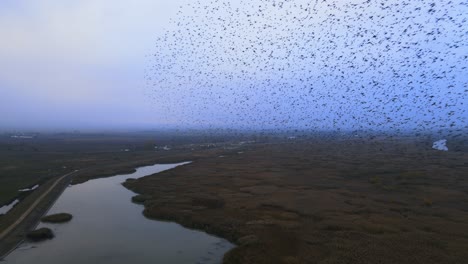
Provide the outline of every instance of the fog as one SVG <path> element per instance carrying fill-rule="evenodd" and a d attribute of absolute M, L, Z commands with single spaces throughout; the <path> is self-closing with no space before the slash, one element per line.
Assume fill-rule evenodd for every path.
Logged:
<path fill-rule="evenodd" d="M 287 128 L 335 130 L 372 129 L 397 130 L 458 130 L 466 128 L 467 78 L 467 5 L 461 1 L 424 2 L 376 1 L 240 1 L 230 6 L 227 1 L 132 1 L 93 1 L 65 2 L 56 0 L 34 1 L 10 1 L 0 2 L 0 110 L 2 114 L 0 129 L 26 129 L 30 130 L 71 129 L 87 130 L 142 129 L 175 127 L 276 129 Z"/>
<path fill-rule="evenodd" d="M 158 119 L 144 93 L 144 82 L 145 56 L 151 51 L 158 33 L 167 27 L 169 18 L 174 15 L 180 1 L 135 1 L 130 4 L 126 1 L 58 1 L 54 0 L 32 1 L 1 1 L 0 6 L 0 85 L 1 92 L 0 103 L 1 120 L 0 129 L 89 129 L 138 128 L 151 127 L 158 124 Z"/>

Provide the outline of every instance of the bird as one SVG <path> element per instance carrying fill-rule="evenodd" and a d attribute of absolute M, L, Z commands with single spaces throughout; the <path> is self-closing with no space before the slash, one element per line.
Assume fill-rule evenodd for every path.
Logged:
<path fill-rule="evenodd" d="M 467 76 L 466 72 L 468 51 L 467 15 L 468 7 L 465 1 L 443 0 L 436 3 L 420 0 L 403 2 L 378 0 L 349 1 L 329 0 L 316 1 L 259 0 L 230 2 L 226 0 L 194 1 L 180 7 L 167 30 L 157 37 L 152 54 L 148 56 L 145 77 L 148 97 L 153 101 L 157 114 L 168 123 L 207 128 L 222 128 L 235 127 L 241 129 L 277 130 L 340 131 L 377 131 L 390 134 L 405 131 L 417 134 L 429 131 L 456 137 L 467 131 Z"/>

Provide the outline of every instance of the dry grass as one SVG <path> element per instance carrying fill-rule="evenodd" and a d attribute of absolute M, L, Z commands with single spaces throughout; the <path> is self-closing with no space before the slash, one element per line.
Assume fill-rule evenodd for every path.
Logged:
<path fill-rule="evenodd" d="M 319 140 L 282 144 L 254 145 L 244 148 L 242 154 L 233 154 L 220 158 L 212 156 L 158 175 L 124 183 L 126 187 L 153 198 L 146 201 L 144 214 L 150 218 L 172 220 L 192 228 L 197 228 L 226 238 L 240 245 L 225 255 L 224 263 L 412 263 L 464 263 L 468 257 L 468 201 L 466 167 L 468 156 L 463 152 L 435 152 L 426 146 L 409 145 L 402 141 L 327 141 Z"/>

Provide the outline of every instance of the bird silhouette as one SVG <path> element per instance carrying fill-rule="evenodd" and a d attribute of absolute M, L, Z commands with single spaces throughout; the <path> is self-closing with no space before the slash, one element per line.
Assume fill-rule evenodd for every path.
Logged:
<path fill-rule="evenodd" d="M 456 136 L 467 131 L 467 73 L 468 39 L 467 26 L 468 3 L 464 1 L 393 1 L 359 0 L 353 1 L 325 0 L 305 1 L 271 0 L 235 1 L 214 0 L 192 2 L 180 8 L 166 32 L 157 38 L 153 54 L 149 55 L 146 76 L 148 96 L 153 100 L 156 113 L 167 123 L 211 128 L 236 127 L 241 129 L 280 130 L 301 128 L 311 131 L 361 131 L 370 130 L 392 133 L 403 131 L 417 133 L 431 131 Z"/>

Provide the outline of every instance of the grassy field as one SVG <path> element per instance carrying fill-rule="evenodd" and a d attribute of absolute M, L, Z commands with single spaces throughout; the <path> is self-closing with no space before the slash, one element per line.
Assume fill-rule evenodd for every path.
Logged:
<path fill-rule="evenodd" d="M 91 166 L 107 160 L 126 159 L 132 154 L 120 151 L 121 148 L 128 148 L 131 143 L 117 140 L 104 142 L 98 137 L 88 137 L 68 135 L 58 135 L 54 136 L 46 135 L 40 135 L 36 138 L 30 139 L 20 139 L 4 136 L 0 138 L 0 205 L 25 194 L 17 191 L 19 190 L 43 183 L 49 179 L 77 169 Z"/>
<path fill-rule="evenodd" d="M 0 242 L 0 258 L 16 247 L 31 229 L 35 227 L 50 206 L 59 196 L 68 184 L 78 184 L 91 179 L 133 172 L 137 167 L 159 163 L 175 163 L 191 160 L 197 160 L 215 156 L 229 154 L 236 151 L 249 136 L 241 135 L 234 135 L 223 137 L 216 135 L 207 137 L 206 134 L 197 134 L 195 130 L 192 134 L 159 132 L 109 134 L 98 135 L 94 134 L 50 134 L 40 135 L 34 138 L 13 138 L 9 135 L 3 135 L 0 139 L 0 157 L 2 161 L 0 169 L 0 183 L 2 187 L 1 200 L 6 202 L 19 198 L 22 201 L 6 214 L 0 216 L 0 232 L 7 230 L 12 226 L 16 226 Z M 60 176 L 76 169 L 80 170 L 62 180 L 49 194 L 48 189 L 58 180 Z M 18 189 L 32 186 L 38 183 L 41 185 L 32 192 L 18 192 Z M 16 222 L 25 212 L 30 212 L 20 223 Z M 45 195 L 36 206 L 36 202 L 42 195 Z M 31 212 L 30 207 L 35 206 Z"/>
<path fill-rule="evenodd" d="M 179 132 L 169 131 L 160 131 L 158 132 L 89 134 L 73 133 L 45 134 L 34 134 L 34 138 L 15 138 L 10 134 L 0 135 L 0 206 L 29 194 L 20 192 L 18 190 L 41 184 L 50 179 L 67 173 L 76 169 L 93 168 L 88 174 L 84 173 L 80 179 L 74 182 L 82 181 L 91 178 L 114 173 L 120 166 L 122 172 L 134 169 L 133 165 L 137 165 L 143 161 L 166 156 L 177 156 L 181 153 L 188 155 L 193 151 L 214 148 L 213 142 L 220 143 L 227 143 L 249 137 L 245 135 L 236 135 L 226 136 L 215 134 L 200 133 L 196 131 Z"/>
<path fill-rule="evenodd" d="M 239 245 L 225 256 L 224 263 L 424 263 L 463 263 L 467 259 L 468 235 L 468 151 L 465 138 L 449 139 L 449 153 L 431 149 L 431 137 L 339 137 L 325 134 L 290 137 L 285 134 L 228 134 L 164 133 L 104 134 L 44 134 L 31 139 L 12 138 L 8 133 L 0 137 L 0 205 L 19 197 L 32 202 L 42 188 L 30 193 L 19 193 L 18 189 L 30 187 L 76 169 L 81 169 L 73 179 L 74 184 L 95 178 L 130 172 L 136 167 L 157 163 L 171 163 L 189 160 L 193 163 L 151 176 L 126 182 L 125 186 L 140 194 L 133 201 L 145 204 L 144 214 L 150 218 L 175 221 L 188 227 L 200 229 L 226 238 Z M 0 228 L 15 220 L 26 203 L 20 203 L 15 213 L 0 218 Z"/>
<path fill-rule="evenodd" d="M 239 245 L 225 256 L 224 263 L 424 263 L 465 263 L 468 258 L 468 154 L 462 145 L 458 151 L 441 152 L 431 149 L 431 142 L 412 138 L 334 139 L 318 137 L 314 138 L 247 145 L 240 151 L 222 157 L 216 156 L 191 163 L 160 174 L 125 183 L 125 186 L 145 196 L 145 215 L 150 218 L 176 221 L 188 227 L 200 229 L 226 238 Z"/>

